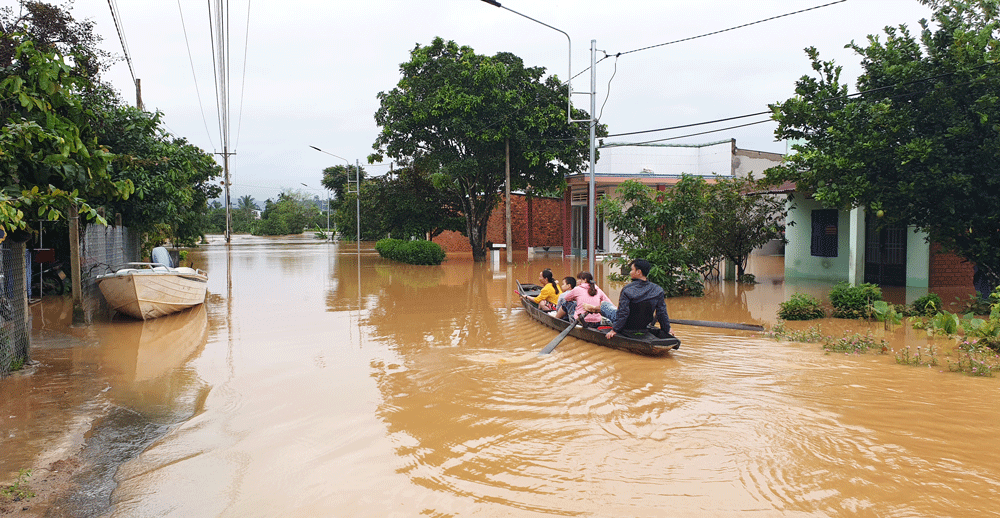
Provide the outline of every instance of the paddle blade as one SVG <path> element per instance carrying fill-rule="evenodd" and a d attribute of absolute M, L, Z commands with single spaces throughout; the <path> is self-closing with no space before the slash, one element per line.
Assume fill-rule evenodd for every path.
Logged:
<path fill-rule="evenodd" d="M 554 339 L 539 352 L 539 356 L 546 355 L 556 348 L 563 339 L 569 334 L 579 321 L 579 319 L 576 321 L 571 323 Z"/>

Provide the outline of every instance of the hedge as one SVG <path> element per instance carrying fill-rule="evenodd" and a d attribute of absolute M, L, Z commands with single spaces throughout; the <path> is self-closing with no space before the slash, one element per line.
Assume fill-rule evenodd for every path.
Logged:
<path fill-rule="evenodd" d="M 375 248 L 382 257 L 392 260 L 417 265 L 439 265 L 446 257 L 444 250 L 436 243 L 424 240 L 417 240 L 413 241 L 396 239 L 382 239 L 376 243 Z"/>

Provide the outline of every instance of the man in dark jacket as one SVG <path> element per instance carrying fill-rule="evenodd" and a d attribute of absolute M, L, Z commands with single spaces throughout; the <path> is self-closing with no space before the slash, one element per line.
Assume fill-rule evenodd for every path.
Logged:
<path fill-rule="evenodd" d="M 635 259 L 630 264 L 630 275 L 632 282 L 624 287 L 621 292 L 618 308 L 613 320 L 612 330 L 605 335 L 609 339 L 624 330 L 644 330 L 655 320 L 659 322 L 661 329 L 665 332 L 669 332 L 670 326 L 666 307 L 664 290 L 659 286 L 647 280 L 651 266 L 649 262 L 643 259 Z"/>

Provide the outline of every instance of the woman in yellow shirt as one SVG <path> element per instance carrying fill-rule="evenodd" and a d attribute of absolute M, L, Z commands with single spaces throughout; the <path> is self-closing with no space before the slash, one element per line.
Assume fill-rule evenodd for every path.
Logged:
<path fill-rule="evenodd" d="M 560 295 L 563 292 L 554 279 L 553 273 L 547 268 L 541 272 L 539 280 L 544 284 L 538 296 L 531 299 L 538 304 L 539 308 L 545 311 L 550 311 L 555 309 Z"/>

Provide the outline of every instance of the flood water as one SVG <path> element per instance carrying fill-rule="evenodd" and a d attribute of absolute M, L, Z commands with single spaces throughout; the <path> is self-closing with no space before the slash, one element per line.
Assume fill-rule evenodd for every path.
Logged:
<path fill-rule="evenodd" d="M 83 448 L 85 460 L 94 465 L 85 490 L 60 504 L 85 516 L 619 516 L 995 516 L 1000 479 L 1000 381 L 896 364 L 891 355 L 825 354 L 817 344 L 777 342 L 758 333 L 675 325 L 682 347 L 664 358 L 646 358 L 568 338 L 547 358 L 536 355 L 557 333 L 528 319 L 514 294 L 515 280 L 536 282 L 540 269 L 550 266 L 558 277 L 577 273 L 586 263 L 553 255 L 516 255 L 516 265 L 496 268 L 458 255 L 439 267 L 408 266 L 383 260 L 366 246 L 325 244 L 303 237 L 272 239 L 237 236 L 229 248 L 217 238 L 189 255 L 209 276 L 209 297 L 203 308 L 150 322 L 100 321 L 86 327 L 70 327 L 71 308 L 56 300 L 35 308 L 34 358 L 38 366 L 0 382 L 0 481 L 24 467 L 40 466 Z M 749 269 L 761 283 L 755 286 L 713 285 L 704 298 L 668 299 L 671 318 L 774 324 L 778 304 L 797 291 L 823 294 L 830 286 L 785 283 L 779 258 L 756 258 Z M 883 335 L 897 346 L 927 340 L 905 327 Z M 827 319 L 820 325 L 834 334 L 863 324 Z M 603 283 L 614 300 L 621 286 Z"/>

